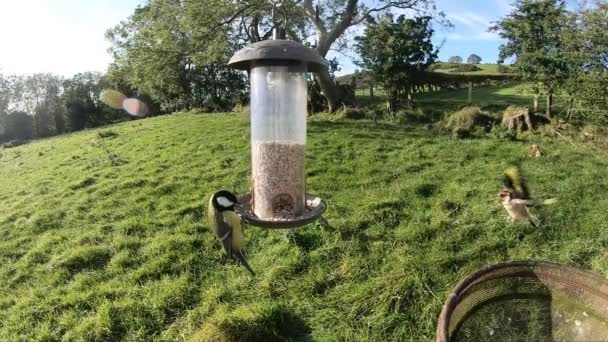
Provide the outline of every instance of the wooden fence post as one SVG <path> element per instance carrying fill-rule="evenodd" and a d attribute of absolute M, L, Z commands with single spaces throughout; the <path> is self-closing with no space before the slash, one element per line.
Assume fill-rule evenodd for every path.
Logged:
<path fill-rule="evenodd" d="M 473 82 L 469 82 L 468 87 L 468 104 L 470 104 L 472 103 L 473 87 Z"/>

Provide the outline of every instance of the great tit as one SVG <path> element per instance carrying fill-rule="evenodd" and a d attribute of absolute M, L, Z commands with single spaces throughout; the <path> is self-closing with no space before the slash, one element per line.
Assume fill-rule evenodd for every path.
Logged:
<path fill-rule="evenodd" d="M 234 212 L 234 206 L 239 202 L 234 194 L 226 190 L 222 190 L 215 193 L 210 199 L 208 207 L 208 223 L 214 234 L 221 243 L 224 250 L 227 255 L 241 264 L 253 275 L 255 275 L 254 271 L 252 270 L 242 252 L 243 244 L 243 231 L 241 225 L 241 218 Z"/>

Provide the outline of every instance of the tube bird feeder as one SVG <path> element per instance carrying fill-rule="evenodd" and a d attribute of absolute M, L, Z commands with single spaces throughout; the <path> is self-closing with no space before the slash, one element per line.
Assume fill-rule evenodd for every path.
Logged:
<path fill-rule="evenodd" d="M 305 225 L 318 219 L 327 206 L 319 197 L 306 193 L 305 152 L 307 116 L 307 88 L 306 73 L 319 71 L 327 67 L 327 62 L 313 50 L 293 41 L 285 40 L 279 28 L 273 39 L 252 44 L 235 53 L 228 64 L 232 67 L 248 71 L 250 80 L 251 150 L 252 181 L 250 193 L 240 197 L 241 204 L 236 210 L 249 224 L 269 228 L 290 228 Z"/>

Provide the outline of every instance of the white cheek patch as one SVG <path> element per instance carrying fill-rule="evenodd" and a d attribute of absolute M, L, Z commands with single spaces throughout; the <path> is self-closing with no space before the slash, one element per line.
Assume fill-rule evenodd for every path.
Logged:
<path fill-rule="evenodd" d="M 224 207 L 229 207 L 235 204 L 231 201 L 225 197 L 218 197 L 217 200 L 218 204 L 219 204 Z"/>

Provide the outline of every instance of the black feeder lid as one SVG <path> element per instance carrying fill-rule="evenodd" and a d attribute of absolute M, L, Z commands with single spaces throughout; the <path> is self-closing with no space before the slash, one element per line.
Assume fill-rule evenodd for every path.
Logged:
<path fill-rule="evenodd" d="M 244 70 L 250 70 L 253 62 L 260 61 L 265 61 L 270 65 L 281 65 L 302 62 L 306 64 L 308 72 L 319 72 L 328 67 L 327 61 L 315 51 L 297 42 L 283 39 L 278 39 L 274 40 L 267 40 L 254 43 L 236 52 L 227 64 L 234 68 Z"/>

